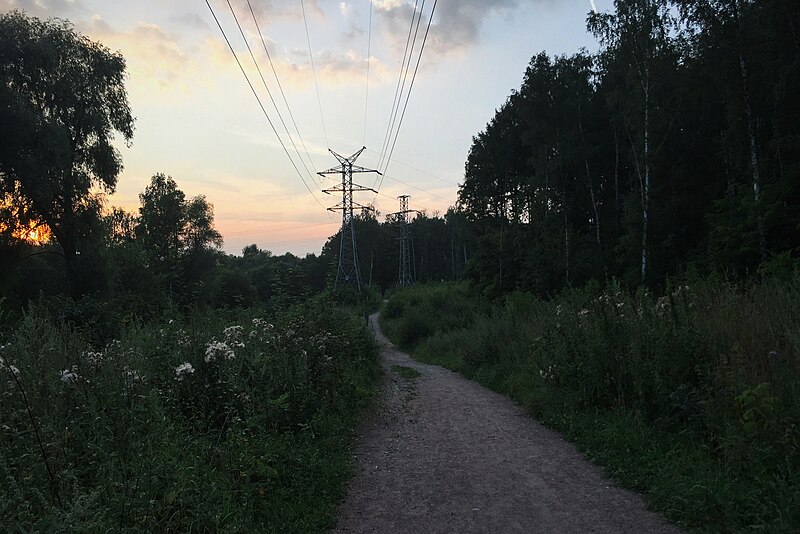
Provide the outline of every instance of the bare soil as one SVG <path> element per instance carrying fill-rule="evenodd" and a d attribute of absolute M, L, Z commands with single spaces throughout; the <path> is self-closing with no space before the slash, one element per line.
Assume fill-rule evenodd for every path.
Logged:
<path fill-rule="evenodd" d="M 642 496 L 618 487 L 557 433 L 532 420 L 521 407 L 508 399 L 445 369 L 416 362 L 393 346 L 382 334 L 375 314 L 369 320 L 382 349 L 382 360 L 387 376 L 382 406 L 361 429 L 355 453 L 355 475 L 350 484 L 347 497 L 340 507 L 338 524 L 333 532 L 344 533 L 479 533 L 545 532 L 564 533 L 667 533 L 682 532 L 655 513 L 646 510 Z M 401 367 L 416 369 L 421 376 L 407 379 L 400 377 Z"/>

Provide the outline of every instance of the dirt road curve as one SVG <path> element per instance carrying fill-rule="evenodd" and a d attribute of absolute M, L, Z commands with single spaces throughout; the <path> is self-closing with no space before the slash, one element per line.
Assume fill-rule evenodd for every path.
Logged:
<path fill-rule="evenodd" d="M 383 363 L 388 375 L 383 406 L 361 430 L 355 454 L 356 473 L 340 511 L 336 533 L 508 533 L 514 532 L 581 533 L 662 533 L 681 532 L 655 514 L 646 510 L 641 496 L 615 486 L 562 437 L 529 418 L 522 409 L 507 398 L 490 391 L 448 370 L 415 362 L 388 342 L 377 326 L 377 314 L 370 318 L 382 348 Z M 398 365 L 417 369 L 422 375 L 407 381 L 391 368 Z"/>

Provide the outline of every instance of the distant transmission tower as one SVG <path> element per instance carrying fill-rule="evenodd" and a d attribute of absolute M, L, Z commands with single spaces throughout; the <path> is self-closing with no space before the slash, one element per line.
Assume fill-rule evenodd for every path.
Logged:
<path fill-rule="evenodd" d="M 417 210 L 409 210 L 408 203 L 409 195 L 404 195 L 397 197 L 400 201 L 400 211 L 392 214 L 397 216 L 401 227 L 401 235 L 398 239 L 400 242 L 400 254 L 398 284 L 399 287 L 410 287 L 413 283 L 413 278 L 411 268 L 410 246 L 411 238 L 410 226 L 408 216 L 411 213 L 417 212 Z"/>
<path fill-rule="evenodd" d="M 359 268 L 357 245 L 354 224 L 354 207 L 364 210 L 371 210 L 372 208 L 354 202 L 353 192 L 377 192 L 373 189 L 353 183 L 352 173 L 381 173 L 377 171 L 354 165 L 357 159 L 366 147 L 361 149 L 349 157 L 344 157 L 329 149 L 330 153 L 339 161 L 340 166 L 316 173 L 323 177 L 328 175 L 341 174 L 342 181 L 341 185 L 322 191 L 327 194 L 342 193 L 342 201 L 328 210 L 342 212 L 342 225 L 340 231 L 340 246 L 337 273 L 334 290 L 337 290 L 346 285 L 352 285 L 357 292 L 361 292 L 361 279 Z"/>

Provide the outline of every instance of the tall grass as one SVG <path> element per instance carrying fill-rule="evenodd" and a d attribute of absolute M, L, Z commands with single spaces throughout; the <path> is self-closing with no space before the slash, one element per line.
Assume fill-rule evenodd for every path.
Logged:
<path fill-rule="evenodd" d="M 800 279 L 789 281 L 767 280 L 739 288 L 718 280 L 675 284 L 658 298 L 643 290 L 631 295 L 616 285 L 603 290 L 596 286 L 567 291 L 548 302 L 522 294 L 512 294 L 489 309 L 461 285 L 419 286 L 396 296 L 386 307 L 402 310 L 387 315 L 387 330 L 422 360 L 448 366 L 518 400 L 542 420 L 565 433 L 624 484 L 648 492 L 651 503 L 675 521 L 701 530 L 726 531 L 755 528 L 786 532 L 800 530 Z M 452 315 L 437 303 L 444 300 L 457 309 Z"/>
<path fill-rule="evenodd" d="M 211 313 L 187 320 L 179 317 L 156 324 L 129 324 L 116 339 L 102 344 L 62 322 L 53 321 L 48 311 L 33 307 L 14 328 L 0 339 L 0 531 L 202 531 L 317 532 L 331 526 L 348 471 L 347 447 L 357 417 L 376 393 L 380 371 L 373 341 L 361 323 L 318 301 L 269 318 L 238 311 L 234 317 Z"/>

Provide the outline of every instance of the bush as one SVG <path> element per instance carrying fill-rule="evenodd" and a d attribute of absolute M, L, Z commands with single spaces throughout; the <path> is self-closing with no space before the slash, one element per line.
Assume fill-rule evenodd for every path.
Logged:
<path fill-rule="evenodd" d="M 373 340 L 361 323 L 317 301 L 268 318 L 245 311 L 202 314 L 185 321 L 180 316 L 157 323 L 128 323 L 117 339 L 101 343 L 69 323 L 54 321 L 46 308 L 33 307 L 0 344 L 0 530 L 106 531 L 231 530 L 278 532 L 322 531 L 331 525 L 349 467 L 346 446 L 359 413 L 376 394 L 380 372 Z"/>
<path fill-rule="evenodd" d="M 386 314 L 386 331 L 426 362 L 443 364 L 518 400 L 544 421 L 572 437 L 592 457 L 602 462 L 617 479 L 632 487 L 648 491 L 655 506 L 683 525 L 722 531 L 758 528 L 770 531 L 797 531 L 800 526 L 800 367 L 800 276 L 782 268 L 779 276 L 766 276 L 759 282 L 737 287 L 722 280 L 671 282 L 659 298 L 642 289 L 632 295 L 614 283 L 604 289 L 596 285 L 565 291 L 549 302 L 521 293 L 511 293 L 491 308 L 459 285 L 418 286 L 394 295 L 386 308 L 399 310 L 395 319 Z"/>

